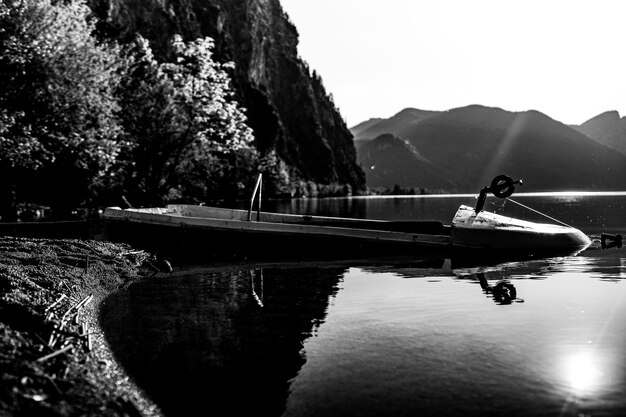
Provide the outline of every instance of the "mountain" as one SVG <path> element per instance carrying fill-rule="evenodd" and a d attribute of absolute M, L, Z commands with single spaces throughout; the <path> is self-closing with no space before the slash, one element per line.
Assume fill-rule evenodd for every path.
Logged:
<path fill-rule="evenodd" d="M 350 130 L 356 140 L 362 138 L 361 133 L 366 130 L 380 122 L 384 120 L 385 119 L 379 118 L 372 118 L 368 120 L 360 123 L 350 128 Z"/>
<path fill-rule="evenodd" d="M 588 136 L 592 139 L 625 155 L 626 155 L 626 117 L 620 118 L 618 111 L 607 111 L 587 121 L 581 125 L 572 127 Z"/>
<path fill-rule="evenodd" d="M 442 113 L 435 111 L 428 111 L 411 108 L 407 108 L 387 119 L 371 119 L 356 126 L 350 129 L 356 140 L 360 140 L 373 139 L 382 134 L 389 133 L 395 135 L 401 135 L 404 129 L 409 129 L 424 120 Z"/>
<path fill-rule="evenodd" d="M 279 0 L 89 0 L 88 4 L 99 19 L 98 29 L 101 35 L 123 42 L 134 38 L 138 33 L 148 39 L 157 56 L 163 59 L 168 57 L 169 41 L 174 34 L 180 34 L 186 41 L 208 36 L 215 40 L 214 58 L 221 62 L 234 61 L 235 67 L 232 75 L 233 85 L 239 101 L 247 110 L 248 121 L 255 134 L 255 146 L 264 154 L 275 153 L 287 167 L 287 190 L 273 190 L 277 192 L 304 193 L 325 188 L 363 190 L 365 181 L 364 173 L 358 165 L 352 136 L 330 96 L 325 90 L 321 78 L 300 59 L 297 51 L 298 31 L 282 8 Z"/>
<path fill-rule="evenodd" d="M 359 160 L 363 167 L 366 175 L 367 183 L 370 188 L 387 188 L 397 185 L 413 186 L 419 184 L 428 184 L 428 191 L 436 190 L 448 190 L 456 186 L 441 174 L 441 169 L 419 154 L 415 147 L 398 137 L 391 134 L 382 134 L 372 141 L 357 141 L 357 152 L 359 156 Z"/>
<path fill-rule="evenodd" d="M 449 192 L 476 192 L 489 183 L 492 177 L 502 173 L 525 180 L 522 191 L 592 190 L 626 190 L 626 157 L 591 139 L 586 135 L 539 112 L 533 111 L 515 113 L 496 108 L 474 105 L 442 112 L 423 119 L 416 123 L 411 122 L 404 124 L 392 123 L 394 130 L 399 133 L 394 151 L 380 148 L 376 166 L 393 166 L 394 162 L 400 160 L 398 155 L 409 151 L 402 151 L 397 141 L 402 141 L 411 146 L 421 159 L 415 161 L 408 167 L 398 162 L 398 170 L 376 177 L 376 184 L 385 187 L 416 187 L 428 189 L 439 189 L 441 184 L 450 184 L 443 190 Z M 366 169 L 371 163 L 372 149 L 359 141 L 357 148 L 359 161 L 365 168 L 369 180 L 373 174 Z M 368 129 L 373 131 L 386 121 L 382 120 Z M 376 140 L 365 143 L 377 145 Z M 397 173 L 401 169 L 410 173 Z"/>

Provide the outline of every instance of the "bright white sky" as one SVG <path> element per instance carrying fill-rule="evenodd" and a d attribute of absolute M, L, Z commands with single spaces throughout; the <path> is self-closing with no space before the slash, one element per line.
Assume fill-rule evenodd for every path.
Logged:
<path fill-rule="evenodd" d="M 620 0 L 279 0 L 300 34 L 299 54 L 322 78 L 327 91 L 331 93 L 349 127 L 373 117 L 390 117 L 407 106 L 427 110 L 444 110 L 474 104 L 498 107 L 512 111 L 538 110 L 566 124 L 579 124 L 607 110 L 618 110 L 622 116 L 626 114 L 626 1 Z"/>

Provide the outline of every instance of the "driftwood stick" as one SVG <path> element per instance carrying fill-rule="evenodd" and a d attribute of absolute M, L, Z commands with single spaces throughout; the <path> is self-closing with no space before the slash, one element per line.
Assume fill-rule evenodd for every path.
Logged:
<path fill-rule="evenodd" d="M 90 295 L 86 297 L 81 301 L 77 307 L 78 311 L 79 310 L 81 309 L 90 303 L 93 299 L 93 295 L 91 293 Z"/>
<path fill-rule="evenodd" d="M 52 334 L 51 334 L 47 343 L 48 348 L 52 348 L 56 342 L 56 340 L 55 336 L 56 332 L 53 330 Z"/>
<path fill-rule="evenodd" d="M 145 251 L 138 250 L 134 250 L 136 251 L 129 251 L 121 252 L 120 251 L 119 256 L 136 255 L 143 253 Z"/>
<path fill-rule="evenodd" d="M 49 311 L 55 307 L 68 296 L 64 295 L 66 294 L 61 294 L 61 295 L 56 301 L 46 308 L 44 312 L 48 312 Z"/>
<path fill-rule="evenodd" d="M 63 329 L 67 324 L 71 320 L 72 314 L 78 315 L 79 311 L 93 299 L 93 294 L 85 297 L 79 302 L 72 306 L 65 312 L 61 318 L 60 323 L 55 324 L 55 325 L 47 345 L 51 348 L 56 344 L 58 337 Z"/>
<path fill-rule="evenodd" d="M 55 324 L 48 341 L 48 346 L 49 348 L 53 348 L 61 331 L 64 326 L 64 322 L 62 321 L 60 322 Z"/>
<path fill-rule="evenodd" d="M 36 362 L 43 362 L 47 360 L 57 356 L 64 353 L 73 348 L 73 344 L 70 344 L 54 352 L 44 356 L 36 360 Z"/>
<path fill-rule="evenodd" d="M 68 318 L 70 313 L 71 313 L 75 310 L 77 311 L 79 310 L 86 305 L 93 299 L 93 295 L 89 295 L 82 299 L 81 301 L 74 305 L 69 308 L 63 316 L 61 320 L 64 321 Z"/>

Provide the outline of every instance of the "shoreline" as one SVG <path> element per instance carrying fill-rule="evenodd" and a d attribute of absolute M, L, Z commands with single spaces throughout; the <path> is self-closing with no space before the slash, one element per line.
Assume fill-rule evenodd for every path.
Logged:
<path fill-rule="evenodd" d="M 98 317 L 100 303 L 110 294 L 124 288 L 142 278 L 141 265 L 151 256 L 146 251 L 133 250 L 130 246 L 103 241 L 0 237 L 0 353 L 0 369 L 3 375 L 0 387 L 0 415 L 49 415 L 60 416 L 83 415 L 132 416 L 158 417 L 163 415 L 161 411 L 129 377 L 115 359 L 99 324 Z"/>

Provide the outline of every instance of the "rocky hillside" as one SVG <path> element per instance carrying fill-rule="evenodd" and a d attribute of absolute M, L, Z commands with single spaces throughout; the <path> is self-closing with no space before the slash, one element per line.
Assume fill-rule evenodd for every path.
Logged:
<path fill-rule="evenodd" d="M 571 126 L 597 142 L 626 155 L 626 117 L 620 118 L 618 111 L 608 111 L 596 116 L 579 126 Z"/>
<path fill-rule="evenodd" d="M 274 152 L 287 166 L 291 184 L 287 190 L 272 190 L 276 192 L 305 193 L 314 190 L 360 190 L 364 188 L 364 174 L 356 162 L 356 154 L 351 134 L 319 77 L 299 58 L 297 50 L 298 32 L 281 7 L 279 0 L 89 0 L 92 9 L 102 22 L 98 27 L 103 35 L 124 41 L 139 33 L 150 40 L 153 47 L 161 57 L 168 57 L 167 42 L 176 32 L 188 40 L 208 36 L 215 40 L 215 58 L 221 62 L 231 61 L 235 63 L 233 82 L 240 102 L 246 108 L 250 126 L 254 130 L 257 148 L 263 153 Z"/>
<path fill-rule="evenodd" d="M 496 108 L 469 106 L 439 113 L 416 122 L 394 123 L 384 120 L 367 128 L 372 131 L 385 122 L 393 127 L 393 133 L 398 137 L 394 140 L 380 139 L 358 142 L 359 159 L 366 170 L 368 185 L 383 187 L 417 187 L 428 190 L 451 192 L 475 192 L 489 183 L 493 176 L 503 173 L 524 180 L 524 191 L 591 190 L 626 190 L 626 157 L 603 145 L 574 129 L 535 111 L 515 113 Z"/>

